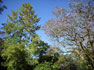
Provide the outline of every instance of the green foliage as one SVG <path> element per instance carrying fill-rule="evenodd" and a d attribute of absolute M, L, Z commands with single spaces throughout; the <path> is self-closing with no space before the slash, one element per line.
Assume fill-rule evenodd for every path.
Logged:
<path fill-rule="evenodd" d="M 2 64 L 3 61 L 4 63 L 4 60 L 1 55 L 1 51 L 3 50 L 4 40 L 0 38 L 0 70 L 6 70 L 6 66 L 5 68 Z"/>
<path fill-rule="evenodd" d="M 34 38 L 36 36 L 35 31 L 39 29 L 39 27 L 36 23 L 39 21 L 39 17 L 38 19 L 36 14 L 34 14 L 34 10 L 33 10 L 31 5 L 29 4 L 23 4 L 21 8 L 16 12 L 12 11 L 12 16 L 8 15 L 7 24 L 4 28 L 4 31 L 5 29 L 6 33 L 11 34 L 9 35 L 16 39 L 18 40 L 18 38 L 20 42 L 24 36 L 25 41 L 26 40 L 30 40 L 32 35 Z M 27 10 L 25 11 L 23 13 L 23 10 Z M 29 6 L 31 7 L 28 7 Z"/>
<path fill-rule="evenodd" d="M 37 24 L 38 20 L 39 22 L 39 18 L 37 18 L 37 16 L 34 12 L 32 5 L 28 4 L 30 3 L 26 4 L 27 3 L 23 4 L 21 8 L 16 12 L 12 11 L 12 15 L 10 15 L 12 16 L 8 15 L 7 24 L 3 27 L 5 28 L 3 28 L 7 35 L 8 33 L 9 37 L 4 41 L 4 45 L 3 47 L 4 49 L 2 51 L 2 56 L 4 60 L 5 58 L 5 62 L 3 63 L 2 64 L 7 67 L 8 70 L 28 70 L 33 69 L 36 65 L 37 64 L 39 63 L 37 59 L 37 57 L 39 58 L 40 56 L 45 55 L 46 52 L 49 46 L 47 46 L 49 45 L 40 40 L 38 35 L 36 33 L 36 29 L 37 31 L 40 27 Z"/>
<path fill-rule="evenodd" d="M 51 66 L 53 64 L 49 62 L 45 62 L 43 63 L 42 63 L 36 66 L 34 70 L 53 70 Z"/>
<path fill-rule="evenodd" d="M 67 54 L 68 55 L 61 55 L 58 60 L 59 61 L 56 61 L 53 65 L 53 66 L 56 70 L 57 67 L 57 69 L 70 70 L 77 70 L 77 66 L 71 56 Z"/>
<path fill-rule="evenodd" d="M 3 65 L 8 67 L 8 70 L 14 70 L 12 69 L 19 70 L 25 70 L 27 65 L 26 57 L 27 59 L 26 55 L 27 55 L 26 51 L 28 51 L 24 48 L 23 44 L 16 44 L 16 46 L 13 42 L 11 45 L 7 45 L 7 48 L 4 48 L 2 51 L 2 55 L 5 60 L 6 58 L 6 63 L 5 61 Z"/>

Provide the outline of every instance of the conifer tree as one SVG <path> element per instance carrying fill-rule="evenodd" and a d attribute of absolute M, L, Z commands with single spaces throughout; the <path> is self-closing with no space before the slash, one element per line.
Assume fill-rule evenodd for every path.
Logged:
<path fill-rule="evenodd" d="M 47 49 L 49 46 L 45 43 L 38 38 L 40 37 L 36 34 L 36 30 L 38 30 L 40 28 L 37 23 L 39 22 L 39 18 L 38 18 L 36 13 L 35 15 L 35 10 L 34 12 L 32 5 L 28 4 L 30 3 L 26 4 L 27 3 L 23 4 L 21 8 L 16 12 L 12 11 L 12 15 L 10 15 L 12 16 L 8 15 L 7 23 L 4 27 L 5 32 L 10 36 L 4 41 L 4 49 L 2 51 L 2 57 L 6 60 L 3 64 L 3 65 L 8 67 L 8 70 L 30 70 L 34 68 L 33 66 L 37 64 L 38 63 L 37 59 L 36 59 L 39 54 L 37 53 L 40 53 L 45 54 Z M 38 49 L 40 48 L 41 50 Z"/>

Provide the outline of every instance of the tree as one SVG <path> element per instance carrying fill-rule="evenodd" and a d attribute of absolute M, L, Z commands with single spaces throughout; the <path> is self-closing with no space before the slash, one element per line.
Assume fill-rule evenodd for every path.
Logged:
<path fill-rule="evenodd" d="M 4 43 L 3 39 L 1 38 L 3 37 L 0 37 L 0 70 L 6 70 L 6 68 L 2 66 L 2 64 L 1 63 L 4 62 L 4 61 L 1 56 L 2 47 Z M 3 3 L 2 0 L 0 0 L 0 16 L 5 8 L 6 9 L 8 8 L 4 5 L 1 4 Z M 4 34 L 4 32 L 0 30 L 0 35 Z"/>
<path fill-rule="evenodd" d="M 1 56 L 1 52 L 3 48 L 4 42 L 4 40 L 0 38 L 0 70 L 6 70 L 6 67 L 2 66 L 2 62 L 4 62 L 4 60 Z"/>
<path fill-rule="evenodd" d="M 77 70 L 77 64 L 75 64 L 75 59 L 74 61 L 70 54 L 65 54 L 67 55 L 60 55 L 62 56 L 58 57 L 58 60 L 53 64 L 53 68 L 54 68 L 58 70 Z"/>
<path fill-rule="evenodd" d="M 42 63 L 36 66 L 37 67 L 33 70 L 53 70 L 51 66 L 52 64 L 49 62 L 45 62 L 43 63 Z"/>
<path fill-rule="evenodd" d="M 72 50 L 73 48 L 73 52 L 76 52 L 80 57 L 86 59 L 87 61 L 87 65 L 88 63 L 89 68 L 91 68 L 91 70 L 94 68 L 94 54 L 93 56 L 94 48 L 94 23 L 92 22 L 94 22 L 93 18 L 94 20 L 93 14 L 94 16 L 93 8 L 94 10 L 94 1 L 92 0 L 81 0 L 75 1 L 77 0 L 70 0 L 73 2 L 70 2 L 70 6 L 71 10 L 68 10 L 64 8 L 60 8 L 60 9 L 57 8 L 55 12 L 52 13 L 56 16 L 56 19 L 52 19 L 48 20 L 48 22 L 44 25 L 43 29 L 45 30 L 46 34 L 55 40 L 64 47 L 68 46 L 69 49 L 70 45 Z"/>
<path fill-rule="evenodd" d="M 2 2 L 3 4 L 2 0 L 0 0 L 0 15 L 4 9 L 8 9 L 7 8 L 6 6 L 1 4 Z"/>
<path fill-rule="evenodd" d="M 42 53 L 42 55 L 46 53 L 47 47 L 49 47 L 48 44 L 47 44 L 40 40 L 38 35 L 36 33 L 36 29 L 37 31 L 40 27 L 36 24 L 39 22 L 39 18 L 38 18 L 36 13 L 35 15 L 32 5 L 28 4 L 30 3 L 26 4 L 27 3 L 23 4 L 21 8 L 16 12 L 12 11 L 12 16 L 8 15 L 7 24 L 3 26 L 5 27 L 3 28 L 7 35 L 8 33 L 9 35 L 9 36 L 4 42 L 4 47 L 3 45 L 4 49 L 2 51 L 2 57 L 6 60 L 3 64 L 3 65 L 8 67 L 8 70 L 29 70 L 33 69 L 36 65 L 37 64 L 38 64 L 37 56 L 39 57 Z"/>

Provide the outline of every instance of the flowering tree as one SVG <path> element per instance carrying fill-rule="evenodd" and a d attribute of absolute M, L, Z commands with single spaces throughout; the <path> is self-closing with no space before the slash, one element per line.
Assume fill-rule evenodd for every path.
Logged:
<path fill-rule="evenodd" d="M 94 54 L 93 56 L 94 48 L 94 16 L 93 18 L 94 12 L 93 13 L 94 9 L 94 1 L 92 0 L 81 0 L 75 1 L 77 0 L 70 0 L 73 1 L 69 3 L 71 10 L 63 9 L 65 8 L 60 8 L 56 9 L 56 11 L 52 13 L 57 17 L 54 19 L 47 20 L 49 21 L 44 25 L 42 29 L 46 31 L 45 32 L 48 36 L 52 38 L 64 47 L 69 46 L 75 51 L 72 52 L 76 52 L 83 60 L 83 58 L 87 60 L 89 65 L 93 68 L 94 66 Z M 87 57 L 83 57 L 83 55 L 85 56 Z"/>

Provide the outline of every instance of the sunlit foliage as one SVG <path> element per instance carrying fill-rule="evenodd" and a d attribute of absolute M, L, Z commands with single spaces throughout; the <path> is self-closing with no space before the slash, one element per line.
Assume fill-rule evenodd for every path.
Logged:
<path fill-rule="evenodd" d="M 6 61 L 3 63 L 2 64 L 7 67 L 8 70 L 28 70 L 33 69 L 33 66 L 37 64 L 38 64 L 38 62 L 37 58 L 38 58 L 44 54 L 45 56 L 45 53 L 48 47 L 49 47 L 48 44 L 47 44 L 40 40 L 38 35 L 36 34 L 36 30 L 38 30 L 40 28 L 37 23 L 39 20 L 39 18 L 38 18 L 36 13 L 35 15 L 32 5 L 28 4 L 30 3 L 26 4 L 27 3 L 23 4 L 21 8 L 16 12 L 12 11 L 12 15 L 10 15 L 12 16 L 8 15 L 7 24 L 3 26 L 5 27 L 3 28 L 7 35 L 8 33 L 9 37 L 4 41 L 4 45 L 3 47 L 4 49 L 2 51 L 2 56 Z"/>

